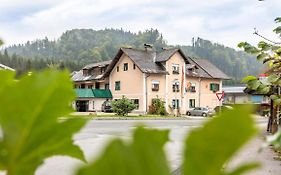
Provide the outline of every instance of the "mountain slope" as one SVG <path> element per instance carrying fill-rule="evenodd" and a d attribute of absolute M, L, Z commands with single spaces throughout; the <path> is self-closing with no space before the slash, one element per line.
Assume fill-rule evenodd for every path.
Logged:
<path fill-rule="evenodd" d="M 127 46 L 139 48 L 143 48 L 143 43 L 148 43 L 153 44 L 156 50 L 159 50 L 163 47 L 176 47 L 174 46 L 168 46 L 161 33 L 157 30 L 152 29 L 142 32 L 134 33 L 120 29 L 106 29 L 102 30 L 82 29 L 76 29 L 64 32 L 59 39 L 54 41 L 51 41 L 47 38 L 30 42 L 20 45 L 9 46 L 7 49 L 10 54 L 16 54 L 27 58 L 40 59 L 66 60 L 75 62 L 80 65 L 112 59 L 120 47 Z M 186 55 L 208 59 L 211 62 L 232 78 L 235 82 L 239 82 L 242 77 L 250 74 L 257 75 L 261 69 L 262 65 L 256 61 L 254 57 L 247 54 L 245 52 L 237 51 L 232 48 L 226 47 L 220 44 L 214 43 L 210 41 L 199 38 L 192 40 L 192 46 L 184 45 L 178 45 L 185 53 Z"/>

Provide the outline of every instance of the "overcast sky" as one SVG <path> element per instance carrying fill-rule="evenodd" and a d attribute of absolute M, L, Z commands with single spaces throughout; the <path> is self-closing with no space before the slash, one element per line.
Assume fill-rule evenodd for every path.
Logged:
<path fill-rule="evenodd" d="M 255 27 L 263 34 L 269 37 L 273 37 L 272 30 L 276 25 L 274 22 L 275 17 L 280 16 L 281 0 L 266 0 L 262 3 L 257 0 L 117 0 L 15 0 L 1 0 L 0 7 L 0 37 L 4 40 L 7 45 L 23 43 L 29 40 L 41 39 L 46 36 L 50 39 L 57 39 L 64 31 L 76 28 L 91 28 L 97 30 L 107 28 L 121 28 L 135 32 L 152 28 L 157 28 L 162 33 L 169 44 L 173 44 L 190 45 L 192 37 L 200 37 L 232 47 L 236 47 L 237 43 L 241 41 L 248 41 L 254 44 L 261 39 L 252 34 Z"/>

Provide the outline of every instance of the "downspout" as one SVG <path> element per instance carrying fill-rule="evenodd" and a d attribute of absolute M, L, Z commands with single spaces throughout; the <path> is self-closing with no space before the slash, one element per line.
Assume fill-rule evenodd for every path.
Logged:
<path fill-rule="evenodd" d="M 201 77 L 199 77 L 199 88 L 198 92 L 199 90 L 198 97 L 198 105 L 200 108 L 201 104 Z"/>
<path fill-rule="evenodd" d="M 147 110 L 148 103 L 148 93 L 147 82 L 147 78 L 151 75 L 149 75 L 145 73 L 145 112 L 147 115 L 148 109 Z"/>

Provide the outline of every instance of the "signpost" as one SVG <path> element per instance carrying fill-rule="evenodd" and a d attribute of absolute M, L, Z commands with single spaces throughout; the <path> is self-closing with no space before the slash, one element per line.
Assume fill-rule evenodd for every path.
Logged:
<path fill-rule="evenodd" d="M 223 99 L 225 94 L 223 90 L 222 92 L 218 92 L 217 91 L 216 96 L 220 103 L 220 107 L 219 110 L 220 108 L 219 113 L 221 113 L 221 106 L 222 106 L 221 102 Z"/>

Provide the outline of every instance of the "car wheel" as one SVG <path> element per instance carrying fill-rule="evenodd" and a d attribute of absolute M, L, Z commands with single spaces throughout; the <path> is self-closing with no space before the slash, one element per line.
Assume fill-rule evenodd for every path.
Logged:
<path fill-rule="evenodd" d="M 189 116 L 191 116 L 191 113 L 189 112 L 185 113 Z"/>
<path fill-rule="evenodd" d="M 203 113 L 202 116 L 205 117 L 208 115 L 205 113 Z"/>

